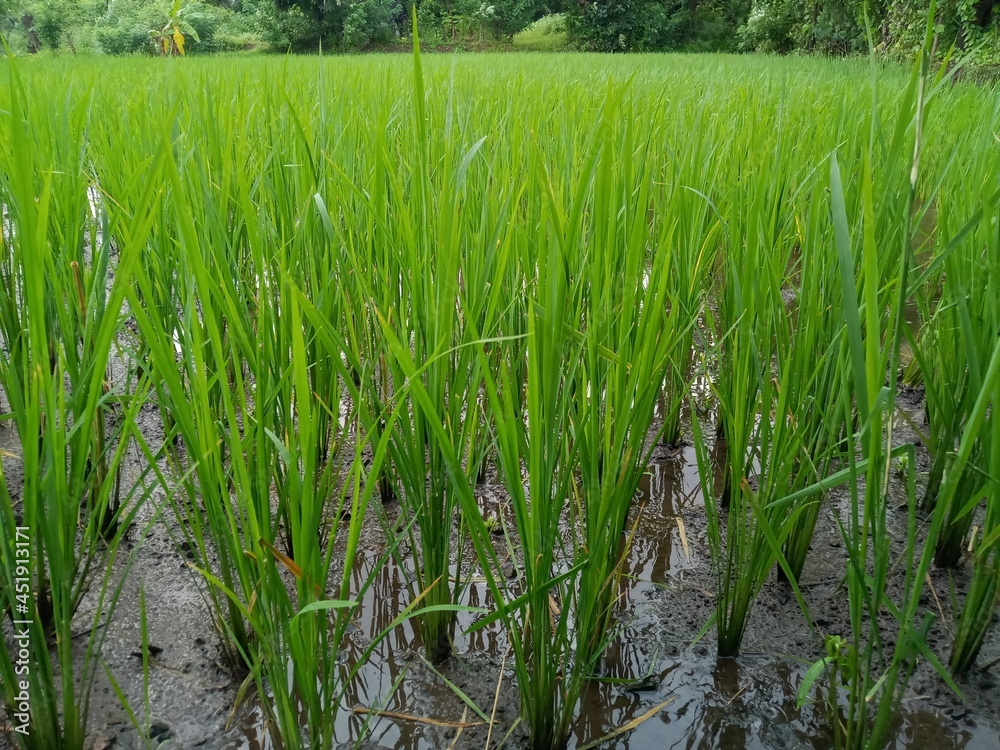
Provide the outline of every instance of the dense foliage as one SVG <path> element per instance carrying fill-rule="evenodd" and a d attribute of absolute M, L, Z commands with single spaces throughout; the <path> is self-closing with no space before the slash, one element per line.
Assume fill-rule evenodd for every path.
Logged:
<path fill-rule="evenodd" d="M 857 54 L 868 49 L 865 15 L 867 9 L 874 45 L 883 54 L 907 58 L 920 42 L 929 0 L 705 0 L 417 0 L 418 17 L 425 41 L 436 46 L 475 48 L 508 43 L 515 34 L 556 13 L 556 20 L 546 24 L 560 27 L 559 35 L 543 40 L 545 50 L 558 46 L 608 52 L 673 50 L 708 51 L 810 52 L 835 55 Z M 406 42 L 411 0 L 193 0 L 184 6 L 200 39 L 189 45 L 192 52 L 266 48 L 278 51 L 353 50 Z M 161 28 L 170 13 L 170 0 L 3 0 L 0 4 L 0 28 L 16 51 L 92 49 L 110 54 L 155 53 L 158 48 L 149 31 Z M 938 10 L 939 55 L 955 44 L 976 66 L 1000 66 L 1000 13 L 998 0 L 953 0 Z"/>

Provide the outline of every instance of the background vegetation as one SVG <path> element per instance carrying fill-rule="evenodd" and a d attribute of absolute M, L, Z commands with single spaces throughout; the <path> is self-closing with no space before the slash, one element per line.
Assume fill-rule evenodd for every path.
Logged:
<path fill-rule="evenodd" d="M 846 55 L 866 52 L 865 13 L 867 9 L 877 50 L 884 55 L 909 59 L 922 41 L 929 0 L 649 0 L 415 0 L 425 46 L 474 49 L 504 47 L 551 50 L 573 48 L 597 51 L 753 51 L 783 54 L 797 52 Z M 352 50 L 387 48 L 408 43 L 408 19 L 414 0 L 349 0 L 333 3 L 322 0 L 194 0 L 184 5 L 185 16 L 198 34 L 188 48 L 197 53 L 259 49 L 279 51 Z M 170 14 L 172 0 L 0 0 L 0 29 L 17 51 L 90 50 L 111 54 L 155 54 L 158 48 L 148 32 L 162 28 Z M 954 43 L 981 69 L 990 70 L 1000 65 L 1000 13 L 997 0 L 951 0 L 938 7 L 936 22 L 940 55 Z"/>

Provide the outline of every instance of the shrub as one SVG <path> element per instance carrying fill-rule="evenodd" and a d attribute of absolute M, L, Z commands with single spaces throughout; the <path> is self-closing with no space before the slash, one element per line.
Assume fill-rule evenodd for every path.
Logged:
<path fill-rule="evenodd" d="M 147 5 L 131 0 L 112 0 L 104 16 L 99 18 L 95 26 L 95 37 L 102 51 L 111 55 L 121 55 L 145 53 L 152 54 L 154 49 L 149 33 L 151 29 L 162 27 L 166 16 L 156 4 Z"/>
<path fill-rule="evenodd" d="M 738 26 L 735 17 L 743 13 L 741 3 L 734 3 L 731 7 L 706 3 L 692 10 L 686 0 L 668 0 L 664 3 L 653 0 L 598 0 L 587 4 L 581 14 L 571 14 L 568 18 L 569 35 L 584 49 L 611 52 L 644 51 L 671 49 L 684 49 L 690 51 L 712 51 L 730 48 L 732 44 L 730 30 Z"/>
<path fill-rule="evenodd" d="M 522 31 L 514 35 L 513 42 L 515 47 L 528 50 L 551 51 L 566 49 L 569 45 L 565 12 L 545 16 L 539 19 Z"/>
<path fill-rule="evenodd" d="M 396 21 L 403 9 L 399 0 L 358 0 L 351 4 L 344 25 L 342 37 L 344 47 L 355 49 L 361 48 L 373 43 L 391 41 L 397 34 Z"/>
<path fill-rule="evenodd" d="M 570 27 L 573 35 L 582 47 L 589 50 L 610 52 L 640 50 L 648 47 L 649 37 L 656 35 L 662 26 L 662 9 L 655 3 L 638 0 L 598 0 L 587 5 L 582 14 L 571 18 Z"/>
<path fill-rule="evenodd" d="M 776 0 L 765 0 L 761 2 L 755 2 L 745 24 L 739 28 L 738 33 L 740 48 L 746 51 L 773 52 L 781 53 L 790 52 L 794 45 L 794 28 L 798 17 L 793 3 Z"/>

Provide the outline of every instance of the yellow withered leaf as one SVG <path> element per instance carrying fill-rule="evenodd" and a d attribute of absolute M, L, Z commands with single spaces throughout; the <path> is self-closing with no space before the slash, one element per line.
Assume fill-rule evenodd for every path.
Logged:
<path fill-rule="evenodd" d="M 297 579 L 302 580 L 311 585 L 315 590 L 317 595 L 321 592 L 321 588 L 319 584 L 305 576 L 300 566 L 293 560 L 261 537 L 258 542 L 265 548 Z"/>
<path fill-rule="evenodd" d="M 294 577 L 298 579 L 302 577 L 302 568 L 290 558 L 261 537 L 259 543 L 270 552 L 277 560 L 283 564 Z"/>

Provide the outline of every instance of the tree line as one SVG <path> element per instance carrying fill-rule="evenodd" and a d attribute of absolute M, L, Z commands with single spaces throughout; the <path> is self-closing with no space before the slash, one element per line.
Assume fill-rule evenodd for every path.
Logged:
<path fill-rule="evenodd" d="M 559 47 L 608 52 L 655 51 L 808 52 L 832 55 L 849 55 L 867 52 L 871 40 L 879 54 L 907 57 L 920 41 L 930 0 L 416 0 L 420 30 L 428 45 L 486 48 L 506 45 L 517 34 L 540 22 L 559 31 Z M 107 54 L 174 53 L 171 19 L 183 17 L 187 50 L 201 53 L 259 48 L 277 51 L 356 50 L 406 44 L 412 0 L 198 0 L 181 4 L 171 0 L 0 0 L 0 29 L 14 50 L 32 53 L 44 50 L 95 51 Z M 946 0 L 939 4 L 936 20 L 941 53 L 954 45 L 979 67 L 1000 66 L 1000 0 Z"/>

